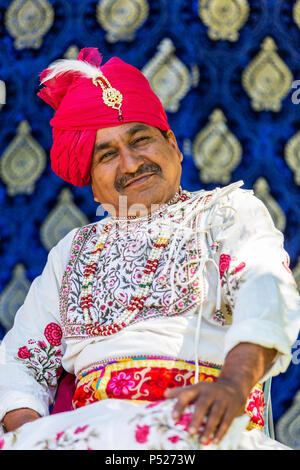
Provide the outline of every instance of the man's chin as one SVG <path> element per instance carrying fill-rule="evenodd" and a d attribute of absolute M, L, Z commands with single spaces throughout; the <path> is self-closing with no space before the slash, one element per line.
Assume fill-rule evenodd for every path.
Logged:
<path fill-rule="evenodd" d="M 163 192 L 158 184 L 152 185 L 148 185 L 144 184 L 137 187 L 133 188 L 123 193 L 123 197 L 127 197 L 126 208 L 128 216 L 139 216 L 146 215 L 155 210 L 163 203 L 162 198 L 159 197 Z"/>

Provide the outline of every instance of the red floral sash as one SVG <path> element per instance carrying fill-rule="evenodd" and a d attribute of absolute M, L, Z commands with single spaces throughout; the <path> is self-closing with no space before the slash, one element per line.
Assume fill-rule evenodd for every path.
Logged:
<path fill-rule="evenodd" d="M 182 387 L 194 384 L 194 375 L 195 367 L 194 362 L 160 357 L 140 358 L 114 360 L 80 375 L 76 382 L 76 388 L 73 398 L 73 407 L 77 408 L 105 399 L 121 399 L 130 400 L 136 403 L 153 403 L 164 399 L 164 393 L 167 388 Z M 257 384 L 252 390 L 245 407 L 245 411 L 250 417 L 248 429 L 256 428 L 263 429 L 264 423 L 263 417 L 264 405 L 264 399 L 261 385 Z M 219 367 L 199 363 L 199 381 L 216 381 L 221 371 Z"/>

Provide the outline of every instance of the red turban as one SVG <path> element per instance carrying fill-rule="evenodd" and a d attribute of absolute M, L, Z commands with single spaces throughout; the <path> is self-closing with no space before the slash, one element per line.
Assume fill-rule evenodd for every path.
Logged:
<path fill-rule="evenodd" d="M 93 151 L 97 130 L 130 122 L 141 122 L 163 130 L 169 130 L 166 114 L 159 99 L 152 90 L 145 76 L 136 68 L 115 57 L 111 58 L 106 64 L 100 67 L 102 58 L 97 48 L 86 48 L 81 50 L 77 60 L 62 60 L 55 62 L 41 73 L 41 83 L 46 86 L 39 91 L 38 96 L 55 109 L 56 113 L 50 123 L 53 128 L 53 145 L 51 151 L 51 166 L 54 172 L 66 181 L 77 186 L 84 186 L 90 184 L 90 172 Z M 111 100 L 109 95 L 107 101 L 104 97 L 106 90 L 113 95 Z M 92 80 L 98 76 L 96 83 Z M 116 101 L 115 107 L 111 107 Z"/>

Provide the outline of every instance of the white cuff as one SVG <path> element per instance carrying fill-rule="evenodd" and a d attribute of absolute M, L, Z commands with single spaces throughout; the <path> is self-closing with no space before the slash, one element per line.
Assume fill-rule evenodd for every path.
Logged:
<path fill-rule="evenodd" d="M 288 339 L 281 327 L 271 322 L 254 319 L 252 320 L 247 319 L 244 323 L 238 323 L 229 328 L 225 338 L 225 356 L 239 343 L 247 342 L 259 345 L 263 347 L 277 350 L 278 352 L 271 366 L 260 381 L 263 382 L 270 377 L 275 376 L 286 371 L 292 358 L 291 349 Z"/>
<path fill-rule="evenodd" d="M 34 397 L 34 396 L 25 394 L 17 391 L 13 391 L 1 394 L 0 407 L 0 421 L 2 421 L 5 415 L 10 411 L 17 409 L 24 408 L 28 408 L 33 410 L 40 414 L 41 416 L 45 416 L 49 414 L 49 409 L 47 405 Z"/>

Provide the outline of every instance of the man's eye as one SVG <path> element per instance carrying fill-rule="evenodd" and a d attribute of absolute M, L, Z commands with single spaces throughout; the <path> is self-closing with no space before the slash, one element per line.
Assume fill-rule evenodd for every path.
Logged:
<path fill-rule="evenodd" d="M 106 159 L 114 155 L 116 153 L 112 151 L 108 152 L 107 152 L 101 156 L 100 156 L 99 160 L 101 163 L 101 161 Z"/>
<path fill-rule="evenodd" d="M 142 136 L 138 138 L 133 141 L 133 144 L 139 143 L 145 141 L 149 139 L 149 137 L 147 136 Z"/>

